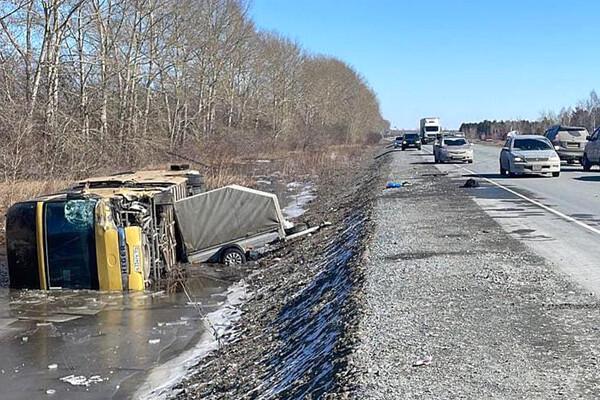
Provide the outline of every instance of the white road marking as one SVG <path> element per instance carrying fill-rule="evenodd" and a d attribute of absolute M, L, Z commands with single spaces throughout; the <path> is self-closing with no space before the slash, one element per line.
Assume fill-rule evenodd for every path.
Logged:
<path fill-rule="evenodd" d="M 593 227 L 575 218 L 571 217 L 540 202 L 536 200 L 530 198 L 507 187 L 491 179 L 481 176 L 481 174 L 471 170 L 463 166 L 458 166 L 454 165 L 455 168 L 461 168 L 473 175 L 477 176 L 481 179 L 498 187 L 528 202 L 569 222 L 575 223 L 577 225 L 593 233 L 600 235 L 600 230 Z M 434 154 L 428 150 L 423 149 L 431 154 Z"/>

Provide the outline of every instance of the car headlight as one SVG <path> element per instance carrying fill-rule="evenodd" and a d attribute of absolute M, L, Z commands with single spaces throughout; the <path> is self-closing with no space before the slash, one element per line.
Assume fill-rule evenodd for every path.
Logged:
<path fill-rule="evenodd" d="M 421 140 L 416 140 L 416 143 L 421 143 Z"/>
<path fill-rule="evenodd" d="M 524 158 L 517 156 L 515 157 L 514 157 L 513 161 L 516 162 L 523 162 L 524 160 Z"/>
<path fill-rule="evenodd" d="M 403 141 L 403 144 L 407 144 L 407 141 Z"/>

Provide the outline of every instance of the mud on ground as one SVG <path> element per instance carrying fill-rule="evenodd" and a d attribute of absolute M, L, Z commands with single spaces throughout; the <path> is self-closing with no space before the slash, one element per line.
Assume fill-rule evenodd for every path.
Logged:
<path fill-rule="evenodd" d="M 355 292 L 363 280 L 359 266 L 365 243 L 372 229 L 370 217 L 375 190 L 380 187 L 379 168 L 382 162 L 369 159 L 316 183 L 317 199 L 310 204 L 305 219 L 311 226 L 327 221 L 333 224 L 310 237 L 286 246 L 261 261 L 259 267 L 252 271 L 246 280 L 255 296 L 243 306 L 243 315 L 238 325 L 237 333 L 230 342 L 201 362 L 174 391 L 174 397 L 183 399 L 299 398 L 317 398 L 342 392 L 346 389 L 340 385 L 339 374 L 346 372 L 346 356 L 353 341 L 349 327 L 357 325 L 359 311 L 355 302 Z"/>

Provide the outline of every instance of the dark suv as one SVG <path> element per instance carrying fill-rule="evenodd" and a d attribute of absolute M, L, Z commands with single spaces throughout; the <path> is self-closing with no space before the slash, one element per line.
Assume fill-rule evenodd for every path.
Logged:
<path fill-rule="evenodd" d="M 404 150 L 409 147 L 414 147 L 420 150 L 421 148 L 421 141 L 420 137 L 418 133 L 411 133 L 409 134 L 405 134 L 404 138 L 402 142 L 402 150 Z"/>
<path fill-rule="evenodd" d="M 587 138 L 589 134 L 585 127 L 574 127 L 558 125 L 554 125 L 547 129 L 544 135 L 547 138 L 551 141 L 561 160 L 567 161 L 570 164 L 582 161 L 585 147 L 587 143 Z"/>

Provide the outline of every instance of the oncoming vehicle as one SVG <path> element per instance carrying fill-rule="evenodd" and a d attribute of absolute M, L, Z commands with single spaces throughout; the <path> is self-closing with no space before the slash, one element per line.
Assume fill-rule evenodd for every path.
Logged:
<path fill-rule="evenodd" d="M 410 147 L 416 148 L 420 150 L 422 148 L 421 143 L 420 136 L 416 133 L 409 133 L 405 135 L 401 145 L 401 147 L 403 151 Z"/>
<path fill-rule="evenodd" d="M 600 165 L 600 127 L 594 131 L 592 135 L 588 137 L 588 141 L 585 147 L 584 153 L 582 159 L 582 164 L 584 171 L 590 171 L 592 166 L 596 165 Z"/>
<path fill-rule="evenodd" d="M 569 164 L 582 163 L 584 152 L 589 134 L 585 127 L 574 127 L 558 125 L 554 125 L 547 129 L 544 135 L 551 142 L 558 154 L 561 160 L 568 162 Z"/>
<path fill-rule="evenodd" d="M 514 135 L 509 137 L 501 151 L 499 160 L 500 166 L 500 172 L 503 176 L 508 175 L 512 176 L 530 174 L 551 174 L 557 178 L 560 174 L 560 159 L 555 149 L 547 138 L 537 135 Z"/>
<path fill-rule="evenodd" d="M 442 131 L 440 123 L 440 119 L 437 117 L 430 117 L 426 118 L 422 118 L 420 121 L 420 134 L 422 143 L 425 144 L 435 141 L 436 138 Z"/>
<path fill-rule="evenodd" d="M 397 136 L 394 141 L 394 148 L 400 148 L 402 147 L 402 143 L 404 139 L 404 137 L 402 136 Z"/>
<path fill-rule="evenodd" d="M 435 163 L 456 162 L 462 162 L 473 163 L 473 150 L 472 145 L 466 138 L 460 137 L 450 137 L 442 136 L 436 143 L 433 148 Z"/>

